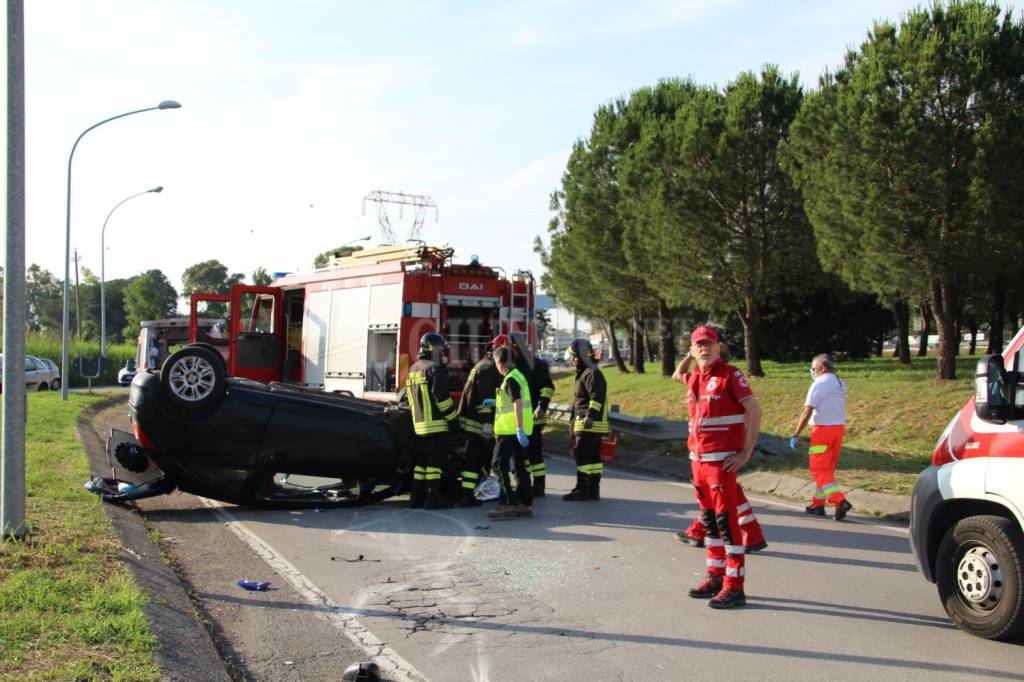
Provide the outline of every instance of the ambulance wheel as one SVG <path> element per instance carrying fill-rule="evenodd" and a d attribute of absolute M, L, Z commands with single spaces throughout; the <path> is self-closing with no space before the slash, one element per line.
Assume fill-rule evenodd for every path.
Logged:
<path fill-rule="evenodd" d="M 941 601 L 953 622 L 967 633 L 987 639 L 1011 640 L 1024 633 L 1024 537 L 1014 522 L 1002 517 L 985 515 L 965 518 L 956 523 L 946 534 L 939 546 L 936 567 L 936 580 Z"/>
<path fill-rule="evenodd" d="M 172 406 L 188 411 L 196 410 L 210 406 L 220 399 L 224 392 L 226 383 L 226 374 L 223 361 L 217 353 L 196 345 L 192 345 L 178 350 L 167 359 L 160 370 L 161 387 L 165 397 Z"/>

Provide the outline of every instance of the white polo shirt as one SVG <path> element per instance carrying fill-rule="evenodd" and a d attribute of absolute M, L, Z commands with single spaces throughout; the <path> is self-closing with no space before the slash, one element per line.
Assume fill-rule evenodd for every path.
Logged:
<path fill-rule="evenodd" d="M 810 421 L 811 425 L 823 426 L 834 425 L 845 425 L 846 385 L 833 373 L 829 372 L 816 376 L 809 390 L 804 405 L 814 409 Z"/>

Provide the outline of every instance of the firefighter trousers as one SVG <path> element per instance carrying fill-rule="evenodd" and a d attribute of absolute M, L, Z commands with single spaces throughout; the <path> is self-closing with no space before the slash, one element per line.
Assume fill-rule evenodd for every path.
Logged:
<path fill-rule="evenodd" d="M 489 457 L 488 456 L 490 440 L 478 434 L 469 433 L 467 437 L 467 443 L 463 458 L 461 474 L 461 488 L 464 495 L 473 493 L 479 483 L 487 477 Z"/>
<path fill-rule="evenodd" d="M 442 477 L 448 454 L 449 444 L 449 434 L 445 432 L 436 434 L 415 436 L 414 447 L 414 461 L 411 497 L 414 504 L 423 500 L 424 496 L 435 498 L 443 496 L 442 487 Z"/>
<path fill-rule="evenodd" d="M 602 436 L 596 433 L 582 432 L 574 435 L 573 455 L 577 470 L 577 484 L 585 486 L 585 490 L 598 486 L 603 472 L 603 463 L 600 456 L 600 452 Z"/>
<path fill-rule="evenodd" d="M 843 425 L 811 426 L 809 454 L 809 469 L 815 483 L 815 488 L 811 501 L 811 505 L 822 506 L 827 503 L 836 505 L 846 499 L 835 479 L 835 471 L 838 461 L 845 429 Z"/>
<path fill-rule="evenodd" d="M 526 450 L 520 446 L 516 436 L 497 436 L 494 452 L 493 465 L 500 483 L 499 504 L 504 505 L 510 505 L 523 504 L 528 506 L 532 505 L 532 495 L 530 478 L 526 464 Z M 516 481 L 515 488 L 511 482 L 511 475 L 514 471 Z"/>
<path fill-rule="evenodd" d="M 527 450 L 527 468 L 532 478 L 537 479 L 539 478 L 543 480 L 546 476 L 546 466 L 544 462 L 543 451 L 543 426 L 535 424 L 532 433 L 529 438 L 529 444 Z"/>
<path fill-rule="evenodd" d="M 746 547 L 754 547 L 765 542 L 763 530 L 747 498 L 741 485 L 737 483 L 737 512 L 742 544 Z M 686 530 L 686 534 L 697 540 L 703 541 L 707 531 L 704 521 L 703 511 L 709 502 L 705 502 L 698 488 L 694 488 L 699 510 L 697 516 Z M 692 480 L 696 482 L 698 475 L 699 460 L 691 459 L 691 466 Z"/>
<path fill-rule="evenodd" d="M 725 472 L 721 461 L 699 463 L 695 485 L 708 506 L 703 510 L 704 522 L 707 529 L 705 544 L 707 551 L 707 574 L 724 577 L 724 588 L 743 590 L 745 573 L 745 549 L 742 543 L 737 510 L 737 472 Z"/>

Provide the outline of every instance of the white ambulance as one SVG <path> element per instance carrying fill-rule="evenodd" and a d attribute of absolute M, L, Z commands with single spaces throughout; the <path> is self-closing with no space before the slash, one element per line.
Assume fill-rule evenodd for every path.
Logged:
<path fill-rule="evenodd" d="M 945 429 L 932 456 L 932 466 L 920 474 L 914 487 L 911 514 L 911 544 L 919 566 L 926 579 L 937 584 L 939 596 L 952 621 L 966 632 L 983 638 L 1009 640 L 1024 635 L 1024 347 L 1024 329 L 1017 333 L 1002 355 L 985 356 L 978 362 L 975 380 L 975 393 Z"/>

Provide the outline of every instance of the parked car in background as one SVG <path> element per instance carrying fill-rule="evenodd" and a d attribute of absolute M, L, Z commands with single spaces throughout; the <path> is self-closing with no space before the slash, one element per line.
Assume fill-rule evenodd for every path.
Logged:
<path fill-rule="evenodd" d="M 59 368 L 54 361 L 48 359 L 25 355 L 25 379 L 26 389 L 42 391 L 51 390 L 59 390 L 61 383 Z M 2 355 L 0 355 L 0 391 L 2 388 Z"/>
<path fill-rule="evenodd" d="M 125 366 L 119 370 L 117 377 L 117 383 L 122 386 L 126 386 L 130 385 L 136 374 L 137 368 L 137 363 L 134 358 L 130 358 L 126 362 Z"/>

